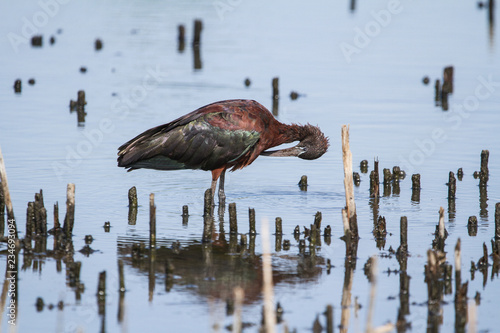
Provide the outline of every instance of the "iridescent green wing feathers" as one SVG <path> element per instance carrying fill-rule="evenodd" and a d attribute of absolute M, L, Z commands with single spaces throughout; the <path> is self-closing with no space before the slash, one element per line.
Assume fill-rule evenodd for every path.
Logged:
<path fill-rule="evenodd" d="M 259 133 L 255 131 L 227 129 L 211 125 L 207 120 L 215 114 L 206 114 L 198 115 L 190 114 L 191 118 L 185 117 L 171 123 L 153 128 L 139 135 L 119 148 L 118 165 L 129 169 L 148 168 L 162 170 L 192 169 L 213 170 L 232 163 L 236 161 L 254 147 L 259 139 Z"/>

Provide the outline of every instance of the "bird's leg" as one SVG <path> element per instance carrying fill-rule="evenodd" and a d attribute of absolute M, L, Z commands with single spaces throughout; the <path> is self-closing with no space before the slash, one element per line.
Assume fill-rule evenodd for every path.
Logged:
<path fill-rule="evenodd" d="M 219 205 L 225 205 L 225 201 L 226 197 L 224 190 L 225 175 L 226 169 L 224 169 L 220 175 L 219 182 Z"/>
<path fill-rule="evenodd" d="M 214 206 L 214 197 L 217 183 L 217 179 L 213 179 L 211 185 L 212 199 L 212 203 Z"/>
<path fill-rule="evenodd" d="M 212 183 L 211 187 L 212 195 L 212 205 L 215 206 L 215 193 L 217 181 L 220 177 L 221 178 L 221 182 L 219 185 L 219 201 L 221 197 L 220 194 L 220 189 L 222 185 L 222 194 L 223 192 L 223 186 L 224 180 L 225 168 L 220 168 L 218 169 L 212 170 Z"/>

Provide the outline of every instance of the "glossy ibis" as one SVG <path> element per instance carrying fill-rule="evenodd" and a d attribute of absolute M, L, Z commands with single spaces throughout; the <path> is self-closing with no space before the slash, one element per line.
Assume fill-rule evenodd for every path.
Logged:
<path fill-rule="evenodd" d="M 251 164 L 259 155 L 272 156 L 294 156 L 309 160 L 318 158 L 326 152 L 329 145 L 328 140 L 319 128 L 308 124 L 303 126 L 294 124 L 288 125 L 279 122 L 264 106 L 253 100 L 225 100 L 206 105 L 169 123 L 149 129 L 118 148 L 118 166 L 132 170 L 142 168 L 161 170 L 198 169 L 212 171 L 212 195 L 214 195 L 217 181 L 219 178 L 219 200 L 224 202 L 224 177 L 226 169 L 237 170 Z M 295 141 L 300 141 L 296 146 L 279 150 L 269 151 L 270 148 Z"/>

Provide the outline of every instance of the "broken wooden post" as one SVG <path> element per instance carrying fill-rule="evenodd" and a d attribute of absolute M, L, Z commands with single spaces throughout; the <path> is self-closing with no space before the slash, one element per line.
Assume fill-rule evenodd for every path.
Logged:
<path fill-rule="evenodd" d="M 212 227 L 213 221 L 212 208 L 212 204 L 213 198 L 211 189 L 210 188 L 205 191 L 204 198 L 204 223 L 203 236 L 202 241 L 205 243 L 210 242 L 212 237 Z"/>
<path fill-rule="evenodd" d="M 67 193 L 66 210 L 66 214 L 63 227 L 64 230 L 67 238 L 69 239 L 71 238 L 74 224 L 75 212 L 75 184 L 71 183 L 70 182 L 67 186 Z"/>
<path fill-rule="evenodd" d="M 236 234 L 238 233 L 237 222 L 236 203 L 230 203 L 229 205 L 229 209 L 230 227 L 230 233 L 232 234 Z"/>
<path fill-rule="evenodd" d="M 106 294 L 106 271 L 103 271 L 99 273 L 98 284 L 97 296 L 98 304 L 98 311 L 99 315 L 103 315 L 105 314 Z"/>
<path fill-rule="evenodd" d="M 129 189 L 128 194 L 129 205 L 128 220 L 128 224 L 131 225 L 135 225 L 136 223 L 138 208 L 137 190 L 135 186 L 134 186 Z"/>
<path fill-rule="evenodd" d="M 453 93 L 453 73 L 454 69 L 453 66 L 449 66 L 444 68 L 443 74 L 443 78 L 442 93 L 445 94 L 449 94 Z"/>
<path fill-rule="evenodd" d="M 18 234 L 16 221 L 14 215 L 13 207 L 8 186 L 7 176 L 5 166 L 3 155 L 0 146 L 0 184 L 2 187 L 4 201 L 7 209 L 8 228 L 8 232 L 10 232 L 11 228 L 16 239 L 18 238 Z"/>
<path fill-rule="evenodd" d="M 482 150 L 481 155 L 481 167 L 479 175 L 479 186 L 482 187 L 486 187 L 489 177 L 488 161 L 489 157 L 489 151 L 487 150 Z"/>
<path fill-rule="evenodd" d="M 454 174 L 451 170 L 449 173 L 448 189 L 448 199 L 450 200 L 455 199 L 456 195 L 456 179 Z"/>
<path fill-rule="evenodd" d="M 180 24 L 179 26 L 178 24 L 178 52 L 182 53 L 184 51 L 185 47 L 185 29 L 184 25 Z"/>
<path fill-rule="evenodd" d="M 0 180 L 0 237 L 1 239 L 4 235 L 5 227 L 5 204 L 3 192 L 3 188 L 1 182 L 1 178 Z"/>
<path fill-rule="evenodd" d="M 182 222 L 183 226 L 187 226 L 189 217 L 189 212 L 188 205 L 183 205 L 182 210 Z"/>
<path fill-rule="evenodd" d="M 298 184 L 299 187 L 301 191 L 307 191 L 307 185 L 308 187 L 307 180 L 307 175 L 303 175 L 300 180 Z"/>
<path fill-rule="evenodd" d="M 347 216 L 349 223 L 349 229 L 351 234 L 351 238 L 358 239 L 358 231 L 356 213 L 356 208 L 354 198 L 353 180 L 352 163 L 352 154 L 350 150 L 349 143 L 349 126 L 343 125 L 341 131 L 342 149 L 343 155 L 344 177 L 344 182 L 346 201 L 346 208 Z"/>
<path fill-rule="evenodd" d="M 153 249 L 156 247 L 156 208 L 154 200 L 154 193 L 151 193 L 149 198 L 150 208 L 150 248 Z"/>
<path fill-rule="evenodd" d="M 254 235 L 256 234 L 256 230 L 255 223 L 256 223 L 255 218 L 255 209 L 251 208 L 249 208 L 249 233 L 250 235 Z"/>
<path fill-rule="evenodd" d="M 434 248 L 440 251 L 444 251 L 445 243 L 445 239 L 447 238 L 448 234 L 448 233 L 445 228 L 444 217 L 444 208 L 440 206 L 439 213 L 439 222 L 437 226 L 436 227 L 435 238 L 433 241 L 433 248 Z"/>
<path fill-rule="evenodd" d="M 319 210 L 315 215 L 314 223 L 318 231 L 319 230 L 321 229 L 322 214 Z"/>
<path fill-rule="evenodd" d="M 412 177 L 412 195 L 411 200 L 415 202 L 419 202 L 420 200 L 420 188 L 421 190 L 420 183 L 420 174 L 413 174 Z"/>
<path fill-rule="evenodd" d="M 497 202 L 495 206 L 495 239 L 500 239 L 500 202 Z"/>

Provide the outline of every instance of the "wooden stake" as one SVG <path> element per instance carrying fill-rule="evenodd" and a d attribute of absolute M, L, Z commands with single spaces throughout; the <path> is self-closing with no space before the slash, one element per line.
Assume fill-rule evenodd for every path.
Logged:
<path fill-rule="evenodd" d="M 202 22 L 200 19 L 196 19 L 194 22 L 194 32 L 193 39 L 192 43 L 193 47 L 199 47 L 201 43 L 201 33 L 203 26 Z"/>
<path fill-rule="evenodd" d="M 402 249 L 406 252 L 408 247 L 407 240 L 407 229 L 408 223 L 407 218 L 406 216 L 402 216 L 400 220 L 400 245 Z"/>
<path fill-rule="evenodd" d="M 346 201 L 346 207 L 347 215 L 349 222 L 349 228 L 351 232 L 351 237 L 357 238 L 358 234 L 357 222 L 356 217 L 356 210 L 354 198 L 353 182 L 352 161 L 352 156 L 349 145 L 349 126 L 343 125 L 341 130 L 342 146 L 343 157 L 344 175 L 344 182 Z"/>
<path fill-rule="evenodd" d="M 438 229 L 439 233 L 439 238 L 443 240 L 444 240 L 445 236 L 445 232 L 444 215 L 444 211 L 443 207 L 440 207 L 439 214 L 439 225 Z"/>
<path fill-rule="evenodd" d="M 97 294 L 98 304 L 98 311 L 99 315 L 104 315 L 105 313 L 106 293 L 106 271 L 103 271 L 99 273 L 98 286 Z"/>
<path fill-rule="evenodd" d="M 344 234 L 347 238 L 348 234 L 350 235 L 349 221 L 347 216 L 347 212 L 346 209 L 342 209 L 342 217 L 344 232 Z"/>
<path fill-rule="evenodd" d="M 255 216 L 255 209 L 253 208 L 249 208 L 249 231 L 250 235 L 254 235 L 256 234 L 256 230 L 255 223 L 256 223 Z"/>
<path fill-rule="evenodd" d="M 281 236 L 283 234 L 282 229 L 282 218 L 280 217 L 276 217 L 275 222 L 275 232 L 276 236 Z"/>
<path fill-rule="evenodd" d="M 207 189 L 205 192 L 204 197 L 204 217 L 207 217 L 212 216 L 213 212 L 213 198 L 211 189 Z"/>
<path fill-rule="evenodd" d="M 3 188 L 1 184 L 1 178 L 0 181 L 0 238 L 4 236 L 5 226 L 5 204 L 3 192 Z"/>
<path fill-rule="evenodd" d="M 230 203 L 229 205 L 229 209 L 230 227 L 230 233 L 232 234 L 236 234 L 238 233 L 237 222 L 236 203 Z"/>
<path fill-rule="evenodd" d="M 495 239 L 500 239 L 500 202 L 497 202 L 495 206 Z"/>
<path fill-rule="evenodd" d="M 185 29 L 184 25 L 180 24 L 182 25 L 178 25 L 178 50 L 179 52 L 183 52 L 185 48 Z"/>
<path fill-rule="evenodd" d="M 212 227 L 213 223 L 212 206 L 212 202 L 213 198 L 212 194 L 212 190 L 210 188 L 205 191 L 204 198 L 204 226 L 202 240 L 205 244 L 211 241 L 212 237 Z"/>
<path fill-rule="evenodd" d="M 59 210 L 58 203 L 57 201 L 54 205 L 54 212 L 53 210 L 54 218 L 54 233 L 58 233 L 60 228 L 59 215 Z"/>
<path fill-rule="evenodd" d="M 138 209 L 137 190 L 135 186 L 134 186 L 129 189 L 128 194 L 129 205 L 128 222 L 129 225 L 135 225 L 136 223 Z"/>
<path fill-rule="evenodd" d="M 322 213 L 319 211 L 315 214 L 315 218 L 314 223 L 316 226 L 317 230 L 320 230 L 321 228 L 322 217 Z"/>
<path fill-rule="evenodd" d="M 67 193 L 66 210 L 66 214 L 64 222 L 64 228 L 67 238 L 71 238 L 73 228 L 74 224 L 75 206 L 75 184 L 71 183 L 70 182 L 67 186 Z"/>
<path fill-rule="evenodd" d="M 156 243 L 156 207 L 154 201 L 154 193 L 151 193 L 150 196 L 150 248 L 154 250 Z"/>
<path fill-rule="evenodd" d="M 12 203 L 8 186 L 7 176 L 3 156 L 0 146 L 0 180 L 3 192 L 4 199 L 5 205 L 7 209 L 7 214 L 9 229 L 11 225 L 14 230 L 14 235 L 17 240 L 18 236 L 17 225 L 16 223 Z"/>
<path fill-rule="evenodd" d="M 278 77 L 274 77 L 272 80 L 272 87 L 273 93 L 272 91 L 273 100 L 278 100 L 279 98 L 279 79 Z"/>

